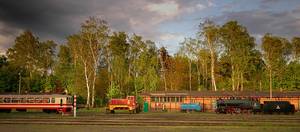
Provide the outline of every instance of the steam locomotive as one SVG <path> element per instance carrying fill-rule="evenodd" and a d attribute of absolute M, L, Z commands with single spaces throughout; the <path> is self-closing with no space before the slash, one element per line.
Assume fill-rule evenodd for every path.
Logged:
<path fill-rule="evenodd" d="M 217 107 L 215 111 L 217 113 L 222 113 L 226 114 L 228 113 L 233 114 L 233 113 L 237 114 L 242 113 L 251 113 L 255 114 L 260 113 L 267 114 L 271 114 L 275 113 L 280 114 L 282 113 L 287 114 L 294 114 L 295 110 L 295 106 L 289 102 L 287 101 L 264 101 L 264 103 L 262 105 L 257 99 L 251 98 L 246 99 L 236 98 L 233 97 L 229 99 L 221 99 L 217 100 Z"/>

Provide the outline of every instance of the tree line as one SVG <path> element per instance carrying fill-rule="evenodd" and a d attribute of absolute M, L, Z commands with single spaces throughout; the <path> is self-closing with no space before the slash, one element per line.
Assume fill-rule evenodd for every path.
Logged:
<path fill-rule="evenodd" d="M 125 32 L 111 31 L 109 25 L 106 21 L 96 17 L 91 17 L 81 24 L 80 31 L 67 37 L 65 44 L 58 45 L 53 40 L 42 41 L 30 31 L 25 31 L 16 37 L 14 45 L 8 49 L 6 55 L 0 57 L 0 92 L 18 92 L 25 93 L 36 92 L 45 93 L 64 92 L 80 95 L 85 101 L 87 107 L 94 107 L 108 98 L 119 97 L 130 95 L 137 95 L 142 92 L 161 91 L 197 90 L 198 91 L 261 91 L 272 90 L 283 91 L 300 90 L 300 37 L 295 37 L 290 40 L 283 37 L 277 36 L 267 33 L 263 36 L 261 44 L 256 44 L 254 38 L 248 33 L 247 28 L 243 26 L 236 21 L 229 21 L 223 25 L 217 25 L 213 22 L 208 20 L 199 24 L 198 30 L 196 38 L 187 38 L 181 43 L 178 52 L 173 55 L 169 54 L 165 47 L 156 47 L 155 42 L 143 39 L 143 37 L 136 34 L 129 34 Z"/>

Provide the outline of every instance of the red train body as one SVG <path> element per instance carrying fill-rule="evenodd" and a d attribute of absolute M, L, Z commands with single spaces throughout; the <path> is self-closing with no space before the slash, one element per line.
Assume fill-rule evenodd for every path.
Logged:
<path fill-rule="evenodd" d="M 135 96 L 127 96 L 126 99 L 111 99 L 108 104 L 107 111 L 111 112 L 109 113 L 114 113 L 116 109 L 117 110 L 129 110 L 130 113 L 138 113 L 140 109 L 139 110 L 139 105 L 136 100 Z"/>
<path fill-rule="evenodd" d="M 72 96 L 66 95 L 0 95 L 0 111 L 9 112 L 12 110 L 21 111 L 26 111 L 30 109 L 38 109 L 43 110 L 43 111 L 48 113 L 53 112 L 69 112 L 72 110 L 73 106 L 73 100 Z"/>

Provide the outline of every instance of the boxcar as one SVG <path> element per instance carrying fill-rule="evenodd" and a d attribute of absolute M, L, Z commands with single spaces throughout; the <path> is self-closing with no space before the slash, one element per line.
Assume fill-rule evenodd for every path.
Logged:
<path fill-rule="evenodd" d="M 30 109 L 38 109 L 43 110 L 43 111 L 48 113 L 53 112 L 68 112 L 72 110 L 73 106 L 73 101 L 72 96 L 66 95 L 52 94 L 54 95 L 0 95 L 0 111 L 5 112 L 11 112 L 12 110 L 21 111 L 26 111 Z"/>

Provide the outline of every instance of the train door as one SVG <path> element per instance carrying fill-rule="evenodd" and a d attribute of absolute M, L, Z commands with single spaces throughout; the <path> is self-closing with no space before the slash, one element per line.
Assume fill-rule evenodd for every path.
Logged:
<path fill-rule="evenodd" d="M 60 106 L 64 105 L 63 104 L 63 99 L 61 97 L 60 102 Z"/>

